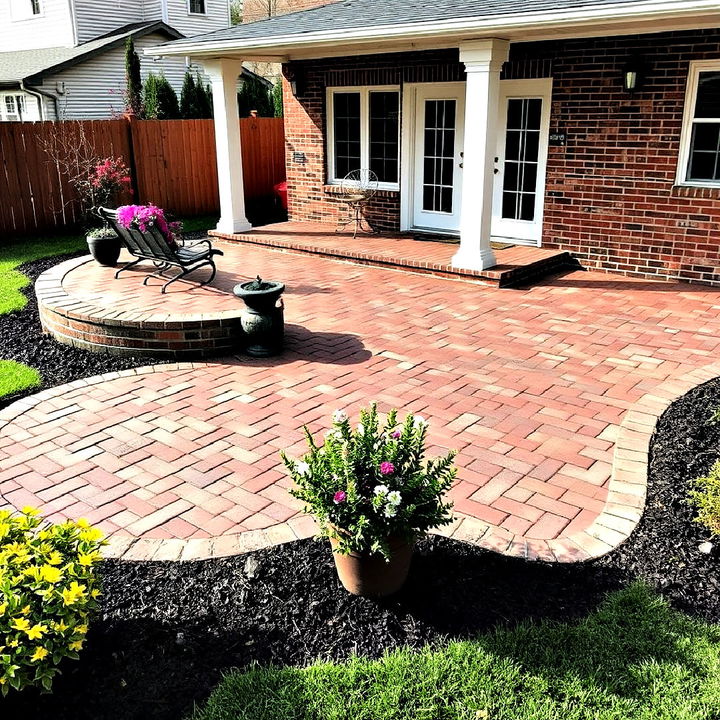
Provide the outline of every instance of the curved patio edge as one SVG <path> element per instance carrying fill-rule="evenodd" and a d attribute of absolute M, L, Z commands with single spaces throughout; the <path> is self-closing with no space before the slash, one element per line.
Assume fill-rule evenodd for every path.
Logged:
<path fill-rule="evenodd" d="M 65 280 L 73 272 L 95 264 L 90 254 L 62 262 L 43 272 L 34 283 L 40 319 L 44 331 L 53 336 L 58 342 L 94 352 L 122 355 L 141 355 L 165 359 L 186 359 L 218 356 L 235 352 L 239 347 L 242 334 L 240 321 L 241 303 L 233 310 L 174 313 L 156 311 L 141 307 L 142 303 L 131 309 L 119 310 L 115 307 L 77 297 L 65 288 Z M 98 272 L 105 271 L 114 274 L 115 268 L 98 268 Z"/>
<path fill-rule="evenodd" d="M 596 519 L 582 531 L 550 540 L 535 540 L 512 534 L 500 528 L 462 514 L 456 514 L 451 525 L 440 530 L 436 534 L 472 544 L 507 556 L 558 563 L 584 562 L 603 556 L 627 540 L 639 522 L 645 505 L 650 444 L 659 418 L 672 403 L 694 388 L 720 376 L 720 362 L 692 371 L 661 384 L 645 395 L 626 413 L 618 429 L 608 496 L 605 506 Z M 228 557 L 311 537 L 315 531 L 312 519 L 305 517 L 296 517 L 262 530 L 255 530 L 236 535 L 204 539 L 159 539 L 112 536 L 104 553 L 106 557 L 131 561 L 192 561 Z M 18 413 L 44 399 L 34 395 L 35 402 L 19 401 L 25 405 Z M 125 373 L 155 372 L 153 366 Z M 176 367 L 192 367 L 193 363 L 180 363 Z M 46 397 L 53 396 L 51 390 L 38 395 Z M 9 420 L 5 413 L 0 413 L 0 420 Z M 165 370 L 175 366 L 162 366 Z"/>

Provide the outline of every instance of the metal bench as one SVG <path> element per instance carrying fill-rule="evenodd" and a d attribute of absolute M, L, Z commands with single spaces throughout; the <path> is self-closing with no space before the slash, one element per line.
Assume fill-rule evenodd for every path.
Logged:
<path fill-rule="evenodd" d="M 170 267 L 177 267 L 182 271 L 163 285 L 161 292 L 165 293 L 167 286 L 206 265 L 212 267 L 212 275 L 199 285 L 205 285 L 212 282 L 216 274 L 216 266 L 213 258 L 218 255 L 222 256 L 223 252 L 213 248 L 209 240 L 201 240 L 172 247 L 159 229 L 153 225 L 143 232 L 136 228 L 125 228 L 119 224 L 116 211 L 105 208 L 99 208 L 98 213 L 115 231 L 121 239 L 123 245 L 136 259 L 126 264 L 115 273 L 115 279 L 122 272 L 135 266 L 144 260 L 152 261 L 156 270 L 142 281 L 145 286 L 151 278 L 160 278 Z"/>

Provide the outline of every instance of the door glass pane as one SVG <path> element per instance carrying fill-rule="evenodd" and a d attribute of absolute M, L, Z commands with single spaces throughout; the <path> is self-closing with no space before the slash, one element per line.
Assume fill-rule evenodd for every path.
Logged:
<path fill-rule="evenodd" d="M 399 138 L 399 92 L 370 92 L 370 169 L 377 175 L 379 182 L 398 183 Z"/>
<path fill-rule="evenodd" d="M 531 221 L 535 220 L 536 210 L 537 175 L 538 169 L 542 107 L 542 98 L 513 98 L 508 100 L 507 117 L 506 145 L 504 167 L 502 213 L 504 219 Z"/>
<path fill-rule="evenodd" d="M 349 93 L 337 93 L 333 94 L 335 169 L 336 178 L 344 178 L 349 172 L 361 169 L 360 93 L 353 92 Z"/>
<path fill-rule="evenodd" d="M 425 102 L 425 133 L 423 191 L 423 210 L 451 214 L 453 210 L 453 196 L 456 131 L 455 127 L 456 109 L 456 99 L 430 100 Z"/>

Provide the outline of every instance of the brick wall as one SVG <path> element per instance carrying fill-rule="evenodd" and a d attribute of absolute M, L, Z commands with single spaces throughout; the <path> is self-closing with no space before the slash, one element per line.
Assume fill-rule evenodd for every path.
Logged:
<path fill-rule="evenodd" d="M 550 148 L 546 194 L 543 247 L 568 249 L 586 266 L 633 275 L 698 280 L 720 284 L 720 189 L 677 188 L 675 184 L 689 60 L 720 58 L 720 30 L 707 30 L 643 36 L 513 45 L 504 78 L 553 76 L 552 130 L 564 130 L 569 138 L 566 146 Z M 459 80 L 465 79 L 457 51 L 450 50 L 297 63 L 284 69 L 298 80 L 299 98 L 294 98 L 285 82 L 287 158 L 291 216 L 295 219 L 335 222 L 340 208 L 331 188 L 325 187 L 324 112 L 326 85 L 362 85 Z M 369 220 L 380 230 L 399 229 L 399 193 L 382 192 L 369 207 Z M 642 59 L 648 71 L 641 89 L 631 96 L 621 89 L 621 69 L 634 54 Z"/>
<path fill-rule="evenodd" d="M 338 0 L 245 0 L 243 4 L 243 13 L 242 18 L 244 23 L 252 22 L 265 19 L 272 16 L 280 15 L 314 8 L 336 2 Z"/>

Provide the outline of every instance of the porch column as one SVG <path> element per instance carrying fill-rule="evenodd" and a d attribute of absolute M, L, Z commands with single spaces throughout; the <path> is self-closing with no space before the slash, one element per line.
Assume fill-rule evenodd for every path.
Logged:
<path fill-rule="evenodd" d="M 203 61 L 204 68 L 211 80 L 213 100 L 219 193 L 221 214 L 217 227 L 217 231 L 230 234 L 248 231 L 252 227 L 245 214 L 245 205 L 237 90 L 237 80 L 242 71 L 242 61 L 237 59 L 222 58 Z"/>
<path fill-rule="evenodd" d="M 509 54 L 509 42 L 505 40 L 490 39 L 465 43 L 460 46 L 460 59 L 465 65 L 467 76 L 466 93 L 462 201 L 460 224 L 460 248 L 451 261 L 454 266 L 465 269 L 480 270 L 494 266 L 496 262 L 490 243 L 493 208 L 494 160 L 497 153 L 497 130 L 499 107 L 500 71 Z"/>

